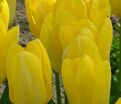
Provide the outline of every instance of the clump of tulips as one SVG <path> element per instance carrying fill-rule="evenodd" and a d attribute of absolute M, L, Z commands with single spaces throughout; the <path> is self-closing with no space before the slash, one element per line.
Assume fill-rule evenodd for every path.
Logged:
<path fill-rule="evenodd" d="M 109 104 L 111 83 L 110 51 L 112 42 L 113 34 L 112 24 L 110 18 L 111 14 L 111 6 L 116 8 L 110 4 L 109 0 L 25 0 L 26 9 L 26 13 L 28 18 L 30 30 L 35 37 L 35 39 L 27 43 L 27 47 L 23 47 L 18 43 L 19 37 L 19 26 L 16 26 L 11 29 L 8 29 L 8 25 L 12 23 L 14 19 L 16 4 L 16 0 L 0 0 L 0 31 L 1 35 L 0 46 L 0 55 L 1 53 L 0 62 L 0 84 L 7 79 L 8 86 L 9 90 L 9 99 L 12 104 L 56 104 L 52 99 L 53 92 L 52 89 L 52 70 L 55 75 L 55 80 L 57 100 L 57 104 L 62 104 L 61 99 L 61 94 L 60 81 L 59 76 L 62 75 L 62 82 L 64 86 L 65 94 L 65 104 Z M 120 104 L 120 98 L 116 104 Z M 120 12 L 117 9 L 116 13 Z"/>

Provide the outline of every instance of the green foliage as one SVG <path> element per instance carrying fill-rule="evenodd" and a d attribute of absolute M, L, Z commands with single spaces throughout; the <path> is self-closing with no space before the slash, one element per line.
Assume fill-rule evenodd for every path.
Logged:
<path fill-rule="evenodd" d="M 121 26 L 119 23 L 116 25 L 114 25 L 114 36 L 112 46 L 110 58 L 111 60 L 110 59 L 111 65 L 112 76 L 111 85 L 111 93 L 110 100 L 110 104 L 115 104 L 115 102 L 119 99 L 117 98 L 121 97 L 121 71 L 119 67 L 120 63 L 120 40 L 121 30 Z"/>

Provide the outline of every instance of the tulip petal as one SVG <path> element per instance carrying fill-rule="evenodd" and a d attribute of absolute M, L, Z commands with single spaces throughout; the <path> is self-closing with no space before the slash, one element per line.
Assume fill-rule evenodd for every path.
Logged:
<path fill-rule="evenodd" d="M 9 6 L 10 14 L 10 25 L 12 23 L 15 17 L 16 7 L 16 0 L 6 0 Z"/>
<path fill-rule="evenodd" d="M 99 63 L 96 65 L 95 76 L 95 80 L 96 78 L 95 83 L 96 85 L 92 95 L 92 99 L 93 103 L 91 104 L 109 104 L 110 93 L 111 79 L 111 72 L 110 63 L 107 61 L 103 61 Z"/>
<path fill-rule="evenodd" d="M 42 25 L 44 20 L 45 19 L 47 14 L 53 11 L 53 5 L 54 5 L 56 0 L 33 0 L 35 1 L 31 0 L 26 0 L 26 11 L 28 18 L 30 30 L 31 30 L 33 34 L 37 37 L 39 37 L 39 35 L 41 28 Z"/>
<path fill-rule="evenodd" d="M 83 57 L 86 53 L 90 58 L 91 56 L 91 58 L 94 62 L 95 63 L 100 62 L 101 58 L 99 52 L 99 51 L 96 45 L 90 38 L 82 36 L 78 36 L 76 37 L 69 43 L 68 47 L 64 50 L 63 55 L 63 60 L 65 58 L 69 58 L 74 59 L 76 57 Z"/>
<path fill-rule="evenodd" d="M 109 60 L 110 53 L 112 41 L 113 35 L 112 31 L 113 33 L 112 24 L 109 18 L 108 18 L 106 19 L 105 20 L 105 21 L 102 27 L 98 36 L 97 37 L 97 44 L 100 51 L 101 56 L 103 60 Z"/>
<path fill-rule="evenodd" d="M 1 74 L 0 75 L 0 83 L 6 79 L 6 57 L 8 50 L 9 46 L 13 43 L 18 43 L 19 31 L 19 29 L 17 25 L 16 27 L 15 27 L 8 31 L 7 35 L 5 34 L 6 35 L 2 37 L 0 41 L 1 45 L 0 43 L 0 51 L 1 57 L 0 60 L 1 58 L 0 66 L 0 70 Z M 2 35 L 5 33 L 1 34 Z M 3 26 L 4 28 L 4 25 Z"/>
<path fill-rule="evenodd" d="M 49 59 L 49 58 L 45 49 L 41 42 L 37 39 L 35 40 L 34 40 L 28 43 L 26 50 L 29 52 L 30 52 L 38 56 L 42 62 L 43 73 L 44 77 L 43 75 L 44 79 L 44 81 L 46 86 L 45 86 L 48 93 L 47 92 L 48 98 L 47 96 L 48 99 L 47 100 L 48 102 L 52 95 L 52 87 L 51 82 L 52 78 L 51 74 L 52 75 L 50 62 Z"/>
<path fill-rule="evenodd" d="M 117 104 L 121 104 L 121 99 L 120 97 L 116 103 Z"/>
<path fill-rule="evenodd" d="M 45 47 L 48 53 L 51 63 L 52 67 L 56 72 L 60 72 L 61 66 L 62 56 L 61 58 L 62 52 L 62 48 L 60 43 L 59 40 L 58 36 L 55 34 L 54 33 L 53 27 L 52 24 L 52 19 L 53 17 L 51 13 L 46 16 L 48 17 L 46 17 L 44 22 L 42 28 L 40 35 L 40 38 L 39 39 L 41 40 Z"/>
<path fill-rule="evenodd" d="M 86 36 L 93 40 L 94 42 L 96 37 L 96 36 L 98 32 L 98 31 L 95 25 L 90 21 L 86 19 L 83 19 L 83 20 L 76 22 L 75 22 L 71 25 L 63 25 L 60 27 L 59 34 L 61 43 L 63 47 L 64 50 L 65 48 L 72 39 L 78 35 L 85 36 Z"/>
<path fill-rule="evenodd" d="M 9 50 L 8 53 L 9 51 L 7 59 L 7 63 L 12 60 L 15 55 L 23 51 L 24 49 L 20 46 L 14 43 L 13 43 L 8 50 Z M 11 88 L 11 90 L 9 90 L 9 96 L 12 102 L 13 100 L 14 102 L 14 95 L 15 97 L 14 92 L 14 91 L 12 87 L 13 86 L 12 83 L 7 82 L 9 83 L 9 88 Z M 8 74 L 7 77 L 8 80 L 9 76 L 8 78 L 9 74 L 9 73 L 6 74 Z M 8 72 L 11 71 L 7 69 Z"/>
<path fill-rule="evenodd" d="M 9 21 L 9 8 L 7 3 L 6 0 L 2 0 L 0 3 L 0 20 L 1 18 L 4 22 L 5 24 L 5 28 L 7 32 Z"/>

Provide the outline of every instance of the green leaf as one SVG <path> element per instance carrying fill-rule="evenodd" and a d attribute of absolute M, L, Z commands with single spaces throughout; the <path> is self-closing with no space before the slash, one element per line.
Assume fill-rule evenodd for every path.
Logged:
<path fill-rule="evenodd" d="M 0 100 L 0 104 L 13 104 L 10 102 L 9 95 L 9 90 L 7 85 L 2 96 Z"/>

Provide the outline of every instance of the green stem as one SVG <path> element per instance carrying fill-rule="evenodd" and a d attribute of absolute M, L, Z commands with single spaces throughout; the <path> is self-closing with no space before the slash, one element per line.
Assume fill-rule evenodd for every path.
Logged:
<path fill-rule="evenodd" d="M 60 80 L 59 73 L 56 73 L 55 71 L 55 77 L 56 89 L 57 100 L 57 104 L 61 104 L 61 93 Z"/>
<path fill-rule="evenodd" d="M 69 104 L 68 99 L 66 93 L 65 94 L 65 104 Z"/>

